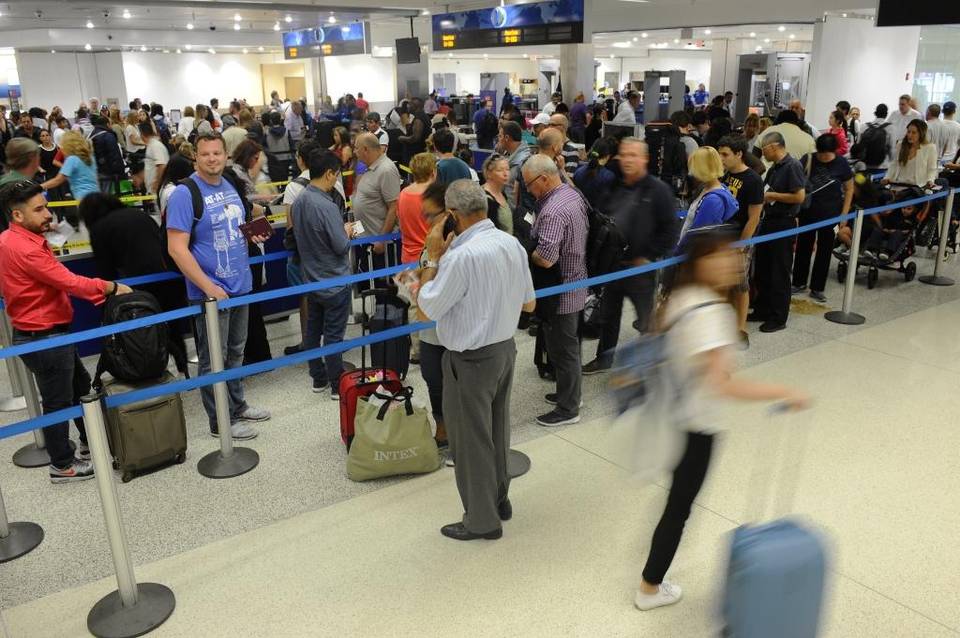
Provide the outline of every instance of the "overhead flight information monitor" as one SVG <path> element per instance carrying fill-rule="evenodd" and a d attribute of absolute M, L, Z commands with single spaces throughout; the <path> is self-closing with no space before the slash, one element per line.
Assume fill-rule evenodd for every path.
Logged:
<path fill-rule="evenodd" d="M 504 6 L 436 15 L 432 17 L 434 51 L 461 49 L 507 47 L 513 46 L 581 43 L 583 39 L 584 0 L 549 0 L 544 2 Z"/>
<path fill-rule="evenodd" d="M 283 45 L 285 59 L 293 59 L 358 54 L 365 54 L 369 49 L 367 38 L 368 31 L 365 27 L 365 23 L 352 23 L 348 24 L 325 26 L 283 33 Z"/>

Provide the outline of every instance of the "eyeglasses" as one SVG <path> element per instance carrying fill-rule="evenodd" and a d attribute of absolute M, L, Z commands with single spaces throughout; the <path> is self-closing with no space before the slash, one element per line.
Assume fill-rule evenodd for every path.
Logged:
<path fill-rule="evenodd" d="M 541 175 L 538 175 L 532 179 L 528 180 L 524 178 L 525 183 L 528 188 L 534 184 L 537 180 L 544 177 L 544 174 L 539 174 Z"/>

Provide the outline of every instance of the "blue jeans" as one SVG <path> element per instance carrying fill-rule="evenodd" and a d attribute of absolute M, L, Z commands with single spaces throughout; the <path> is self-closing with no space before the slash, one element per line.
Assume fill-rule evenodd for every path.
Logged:
<path fill-rule="evenodd" d="M 42 401 L 43 413 L 46 414 L 67 408 L 78 404 L 81 397 L 91 393 L 91 378 L 80 359 L 75 345 L 68 345 L 47 350 L 21 355 L 21 359 L 35 377 Z M 74 454 L 69 442 L 69 422 L 65 421 L 43 428 L 46 446 L 52 465 L 60 469 L 70 468 L 74 460 Z M 13 344 L 18 345 L 44 339 L 44 337 L 33 338 L 14 334 Z M 82 442 L 86 444 L 86 434 L 82 419 L 78 417 L 75 421 Z"/>
<path fill-rule="evenodd" d="M 303 350 L 315 349 L 321 345 L 321 338 L 325 347 L 343 341 L 348 317 L 351 310 L 351 289 L 345 286 L 340 291 L 330 295 L 328 291 L 322 291 L 326 295 L 320 296 L 317 292 L 307 294 L 307 326 L 303 344 Z M 328 381 L 333 385 L 337 384 L 342 371 L 342 353 L 337 353 L 309 360 L 309 373 L 314 382 L 321 384 Z"/>
<path fill-rule="evenodd" d="M 247 335 L 248 317 L 248 306 L 244 305 L 219 311 L 219 326 L 224 366 L 225 370 L 241 367 Z M 211 369 L 204 314 L 194 317 L 196 346 L 199 362 L 199 375 L 209 374 Z M 231 422 L 236 421 L 239 414 L 245 411 L 248 406 L 244 398 L 242 379 L 236 379 L 226 382 L 229 402 L 229 411 Z M 213 385 L 200 388 L 203 406 L 208 416 L 211 431 L 217 431 L 216 411 Z M 191 300 L 191 304 L 203 304 L 199 301 Z"/>

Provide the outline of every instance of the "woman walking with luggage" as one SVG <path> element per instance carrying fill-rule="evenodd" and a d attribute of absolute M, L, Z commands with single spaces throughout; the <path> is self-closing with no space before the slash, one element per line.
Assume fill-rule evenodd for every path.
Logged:
<path fill-rule="evenodd" d="M 681 597 L 681 588 L 663 580 L 672 562 L 693 503 L 704 481 L 711 457 L 715 433 L 719 429 L 715 419 L 717 399 L 724 398 L 757 401 L 784 401 L 793 409 L 801 409 L 809 402 L 805 394 L 785 386 L 749 381 L 732 376 L 735 369 L 734 348 L 739 341 L 735 311 L 729 303 L 729 291 L 740 283 L 742 258 L 732 244 L 738 237 L 737 233 L 723 226 L 690 231 L 686 239 L 686 260 L 678 266 L 672 291 L 660 311 L 657 322 L 659 332 L 669 331 L 666 348 L 669 358 L 668 365 L 683 391 L 673 409 L 673 415 L 684 415 L 683 422 L 677 416 L 674 425 L 686 431 L 686 447 L 675 469 L 666 507 L 654 533 L 639 589 L 635 597 L 635 607 L 644 611 L 676 603 Z"/>

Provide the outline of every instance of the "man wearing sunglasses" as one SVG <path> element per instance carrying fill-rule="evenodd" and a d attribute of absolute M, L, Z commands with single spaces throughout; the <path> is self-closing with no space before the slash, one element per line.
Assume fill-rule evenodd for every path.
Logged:
<path fill-rule="evenodd" d="M 70 296 L 84 299 L 99 306 L 108 296 L 132 292 L 125 284 L 78 276 L 71 272 L 55 258 L 43 235 L 50 230 L 53 218 L 40 185 L 30 181 L 20 181 L 0 187 L 0 208 L 11 226 L 0 235 L 0 287 L 13 328 L 13 344 L 19 345 L 69 332 L 73 316 Z M 77 404 L 80 398 L 90 392 L 91 380 L 78 355 L 75 344 L 71 344 L 22 355 L 21 360 L 35 376 L 42 399 L 44 413 L 51 413 Z M 50 461 L 49 476 L 52 483 L 65 483 L 91 479 L 94 473 L 82 418 L 74 420 L 81 437 L 74 453 L 69 438 L 69 422 L 65 421 L 43 428 Z"/>

